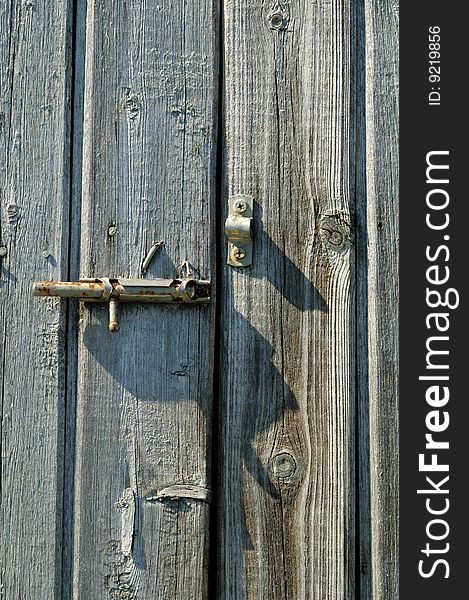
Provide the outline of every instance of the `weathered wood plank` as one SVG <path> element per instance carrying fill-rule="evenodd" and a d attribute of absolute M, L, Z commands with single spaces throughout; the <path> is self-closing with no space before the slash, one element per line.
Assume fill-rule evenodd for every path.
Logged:
<path fill-rule="evenodd" d="M 0 259 L 0 416 L 1 462 L 0 479 L 1 495 L 0 518 L 0 597 L 5 599 L 32 598 L 62 598 L 63 504 L 65 407 L 66 403 L 65 327 L 65 310 L 58 300 L 46 302 L 31 298 L 32 280 L 67 278 L 68 264 L 69 143 L 70 41 L 68 26 L 71 16 L 69 0 L 52 0 L 48 3 L 15 1 L 0 3 L 0 245 L 7 254 Z"/>
<path fill-rule="evenodd" d="M 347 0 L 276 2 L 261 3 L 250 0 L 224 0 L 225 56 L 226 181 L 224 203 L 232 193 L 252 194 L 256 202 L 253 267 L 241 271 L 227 266 L 223 269 L 221 369 L 220 514 L 219 598 L 237 599 L 354 599 L 355 409 L 355 330 L 354 251 L 355 159 L 354 102 L 355 5 Z"/>
<path fill-rule="evenodd" d="M 205 598 L 207 593 L 209 456 L 210 450 L 214 301 L 209 307 L 125 306 L 121 309 L 121 331 L 117 334 L 107 333 L 107 311 L 97 306 L 82 308 L 79 341 L 78 407 L 74 598 Z M 154 241 L 165 241 L 148 268 L 147 278 L 176 275 L 177 266 L 187 260 L 214 281 L 214 251 L 217 88 L 218 18 L 213 0 L 151 3 L 88 1 L 81 275 L 139 277 L 143 258 Z M 128 505 L 132 493 L 135 507 Z"/>
<path fill-rule="evenodd" d="M 360 334 L 358 358 L 360 422 L 360 454 L 361 474 L 360 483 L 362 544 L 361 549 L 361 598 L 375 600 L 394 599 L 398 597 L 398 333 L 398 53 L 398 2 L 394 0 L 375 3 L 366 0 L 364 17 L 366 90 L 365 116 L 366 122 L 366 192 L 358 209 L 360 233 L 358 247 L 359 264 L 358 327 Z"/>

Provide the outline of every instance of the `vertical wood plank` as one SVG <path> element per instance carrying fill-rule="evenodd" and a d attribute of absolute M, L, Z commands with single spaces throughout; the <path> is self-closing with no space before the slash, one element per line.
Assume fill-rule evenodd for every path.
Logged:
<path fill-rule="evenodd" d="M 237 599 L 342 599 L 354 598 L 355 412 L 355 301 L 354 281 L 355 131 L 354 97 L 355 5 L 347 0 L 256 2 L 252 0 L 224 0 L 225 58 L 226 179 L 224 203 L 230 194 L 252 194 L 256 202 L 253 266 L 242 271 L 227 266 L 223 268 L 220 421 L 220 492 L 219 597 Z"/>
<path fill-rule="evenodd" d="M 15 1 L 0 4 L 0 246 L 2 250 L 0 260 L 0 413 L 1 466 L 0 473 L 1 500 L 0 511 L 0 597 L 6 599 L 27 598 L 62 598 L 64 441 L 66 388 L 65 317 L 64 307 L 57 299 L 46 302 L 32 298 L 32 281 L 37 280 L 66 278 L 68 269 L 69 140 L 70 40 L 68 25 L 71 17 L 70 3 L 65 0 L 52 0 L 48 3 Z"/>
<path fill-rule="evenodd" d="M 209 307 L 121 306 L 121 330 L 117 335 L 107 332 L 107 311 L 99 306 L 81 308 L 79 356 L 74 598 L 207 598 L 210 439 L 215 298 Z M 175 276 L 182 261 L 187 260 L 214 282 L 214 253 L 218 24 L 216 5 L 213 1 L 112 2 L 88 1 L 87 34 L 81 273 L 85 276 L 116 276 L 139 277 L 143 258 L 154 241 L 164 242 L 148 269 L 147 278 Z M 174 486 L 168 496 L 163 489 Z"/>
<path fill-rule="evenodd" d="M 361 559 L 361 598 L 377 600 L 390 600 L 398 597 L 398 333 L 398 63 L 398 1 L 387 0 L 378 4 L 366 0 L 364 4 L 366 93 L 365 115 L 366 123 L 366 194 L 359 206 L 359 279 L 358 324 L 360 335 L 358 354 L 360 422 L 360 462 L 361 466 L 360 497 L 363 501 L 361 511 L 362 554 Z"/>

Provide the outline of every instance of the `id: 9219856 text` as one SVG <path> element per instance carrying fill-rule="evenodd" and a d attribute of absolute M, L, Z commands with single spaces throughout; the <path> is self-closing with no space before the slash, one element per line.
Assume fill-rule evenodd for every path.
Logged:
<path fill-rule="evenodd" d="M 441 89 L 440 85 L 441 75 L 441 45 L 440 26 L 430 26 L 428 30 L 428 80 L 430 84 L 430 90 L 428 96 L 428 106 L 440 106 L 441 102 Z"/>

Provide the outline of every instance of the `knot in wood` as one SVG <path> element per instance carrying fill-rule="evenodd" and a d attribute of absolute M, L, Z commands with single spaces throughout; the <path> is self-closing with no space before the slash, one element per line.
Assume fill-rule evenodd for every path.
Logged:
<path fill-rule="evenodd" d="M 288 2 L 282 1 L 277 1 L 271 8 L 270 12 L 268 15 L 268 22 L 270 30 L 278 31 L 282 31 L 286 29 L 288 25 L 289 19 L 289 15 Z"/>
<path fill-rule="evenodd" d="M 7 218 L 9 222 L 13 224 L 17 222 L 19 217 L 19 208 L 16 204 L 12 203 L 11 203 L 6 206 L 6 208 Z"/>
<path fill-rule="evenodd" d="M 351 241 L 350 226 L 338 216 L 324 216 L 320 221 L 319 228 L 319 235 L 324 244 L 330 249 L 337 252 L 345 251 L 349 246 Z"/>
<path fill-rule="evenodd" d="M 279 31 L 285 29 L 287 24 L 287 19 L 281 11 L 275 11 L 269 15 L 269 25 L 270 29 Z"/>
<path fill-rule="evenodd" d="M 294 459 L 293 455 L 288 452 L 282 452 L 273 457 L 272 465 L 275 476 L 279 478 L 287 478 L 293 475 L 296 470 L 297 466 L 296 460 Z"/>

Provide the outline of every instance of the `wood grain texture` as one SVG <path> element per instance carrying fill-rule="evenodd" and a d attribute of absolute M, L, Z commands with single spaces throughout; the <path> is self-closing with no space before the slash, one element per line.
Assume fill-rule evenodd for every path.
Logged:
<path fill-rule="evenodd" d="M 7 600 L 23 598 L 62 598 L 63 520 L 64 443 L 66 390 L 65 307 L 57 300 L 44 301 L 32 298 L 32 281 L 67 278 L 68 250 L 69 158 L 69 111 L 70 75 L 69 30 L 70 7 L 68 1 L 52 0 L 46 3 L 18 1 L 0 4 L 0 245 L 8 252 L 0 261 L 0 446 L 1 460 L 0 480 L 1 494 L 0 519 L 0 598 Z"/>
<path fill-rule="evenodd" d="M 233 193 L 250 194 L 256 199 L 253 267 L 242 270 L 223 268 L 220 419 L 219 598 L 261 600 L 354 599 L 355 495 L 355 276 L 354 272 L 355 142 L 355 4 L 346 0 L 270 2 L 224 0 L 225 118 L 226 127 L 224 204 Z"/>
<path fill-rule="evenodd" d="M 366 192 L 359 207 L 359 264 L 358 329 L 360 333 L 358 352 L 360 424 L 360 497 L 363 501 L 361 509 L 361 597 L 372 600 L 393 600 L 398 597 L 398 435 L 398 233 L 399 195 L 398 182 L 398 2 L 394 0 L 374 3 L 367 0 L 364 5 L 364 36 L 366 84 L 365 91 L 366 155 L 364 159 Z"/>
<path fill-rule="evenodd" d="M 120 308 L 121 331 L 117 334 L 107 332 L 107 310 L 99 306 L 81 307 L 78 394 L 74 598 L 178 599 L 207 598 L 209 506 L 205 491 L 210 488 L 210 441 L 215 298 L 206 307 L 139 305 Z M 116 276 L 139 277 L 142 262 L 153 242 L 164 241 L 145 273 L 147 278 L 176 276 L 178 266 L 186 259 L 204 276 L 214 278 L 215 179 L 217 94 L 218 19 L 214 1 L 109 2 L 93 0 L 88 2 L 87 28 L 81 273 L 85 276 Z M 175 490 L 190 489 L 190 496 L 174 498 Z M 124 496 L 133 491 L 135 507 L 131 510 Z M 203 500 L 193 494 L 198 487 L 204 489 Z M 170 499 L 159 491 L 173 488 Z M 129 543 L 129 527 L 133 527 L 133 542 Z"/>

